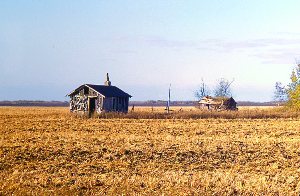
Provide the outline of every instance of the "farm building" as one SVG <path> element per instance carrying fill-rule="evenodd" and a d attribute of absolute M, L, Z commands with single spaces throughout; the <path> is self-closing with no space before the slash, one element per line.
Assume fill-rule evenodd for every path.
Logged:
<path fill-rule="evenodd" d="M 105 85 L 84 84 L 80 86 L 73 91 L 68 95 L 70 98 L 70 111 L 75 113 L 86 114 L 98 113 L 99 114 L 103 112 L 121 112 L 128 113 L 128 106 L 129 100 L 132 96 L 123 91 L 117 87 L 112 85 L 107 73 L 107 79 L 104 84 Z"/>
<path fill-rule="evenodd" d="M 199 102 L 199 107 L 202 109 L 207 109 L 232 110 L 237 110 L 237 104 L 235 100 L 231 97 L 230 98 L 226 97 L 218 97 L 204 96 Z"/>

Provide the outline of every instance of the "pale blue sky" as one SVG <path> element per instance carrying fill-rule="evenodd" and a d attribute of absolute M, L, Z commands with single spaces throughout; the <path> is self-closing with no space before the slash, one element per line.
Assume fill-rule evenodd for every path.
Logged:
<path fill-rule="evenodd" d="M 296 58 L 300 59 L 300 1 L 294 0 L 260 0 L 238 1 L 234 0 L 184 1 L 170 1 L 138 0 L 74 1 L 2 0 L 0 6 L 0 100 L 32 99 L 37 100 L 66 100 L 66 94 L 81 84 L 86 83 L 102 84 L 108 71 L 113 84 L 133 95 L 132 100 L 166 99 L 168 86 L 172 83 L 172 100 L 194 100 L 193 92 L 201 82 L 202 77 L 212 89 L 218 78 L 236 79 L 232 87 L 234 97 L 238 100 L 265 101 L 272 100 L 274 85 L 277 80 L 287 84 Z"/>

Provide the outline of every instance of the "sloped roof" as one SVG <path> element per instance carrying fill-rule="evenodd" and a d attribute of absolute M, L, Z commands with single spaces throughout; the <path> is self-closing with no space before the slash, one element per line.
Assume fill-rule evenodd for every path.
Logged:
<path fill-rule="evenodd" d="M 88 84 L 86 85 L 90 87 L 99 93 L 105 96 L 106 97 L 132 97 L 132 96 L 123 91 L 117 87 L 115 86 L 96 85 L 90 84 Z"/>
<path fill-rule="evenodd" d="M 221 104 L 222 102 L 222 100 L 218 100 L 211 97 L 206 96 L 208 97 L 204 97 L 198 102 L 201 104 L 210 104 L 214 105 L 217 104 Z"/>
<path fill-rule="evenodd" d="M 230 98 L 226 97 L 216 97 L 206 96 L 202 98 L 199 102 L 199 104 L 209 104 L 214 105 L 223 104 L 221 103 L 226 104 L 231 102 L 235 102 L 235 101 L 231 96 Z"/>
<path fill-rule="evenodd" d="M 67 95 L 69 96 L 76 92 L 84 86 L 86 86 L 94 90 L 102 95 L 106 97 L 132 97 L 132 96 L 118 88 L 119 87 L 113 86 L 99 85 L 89 84 L 86 84 L 82 85 L 69 94 Z"/>

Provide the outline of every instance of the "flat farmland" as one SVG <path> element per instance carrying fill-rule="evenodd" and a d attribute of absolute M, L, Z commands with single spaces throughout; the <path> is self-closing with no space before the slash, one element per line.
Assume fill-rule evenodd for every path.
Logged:
<path fill-rule="evenodd" d="M 134 109 L 134 111 L 139 112 L 165 112 L 166 107 L 164 106 L 153 106 L 155 107 L 147 106 L 135 106 Z M 255 110 L 259 110 L 259 111 L 272 109 L 275 108 L 280 108 L 281 106 L 280 107 L 270 106 L 238 106 L 238 110 L 244 111 L 247 110 L 251 110 L 249 111 Z M 181 111 L 185 112 L 196 111 L 200 109 L 194 106 L 171 106 L 170 109 L 171 111 L 176 112 Z M 129 106 L 129 111 L 133 110 L 132 109 L 132 106 Z"/>
<path fill-rule="evenodd" d="M 117 195 L 126 194 L 131 195 L 139 193 L 145 195 L 190 195 L 194 194 L 209 195 L 263 194 L 272 195 L 299 195 L 300 185 L 300 118 L 236 119 L 209 118 L 205 119 L 117 119 L 79 118 L 69 114 L 68 108 L 24 107 L 0 107 L 0 195 L 79 195 L 83 194 L 94 195 Z"/>

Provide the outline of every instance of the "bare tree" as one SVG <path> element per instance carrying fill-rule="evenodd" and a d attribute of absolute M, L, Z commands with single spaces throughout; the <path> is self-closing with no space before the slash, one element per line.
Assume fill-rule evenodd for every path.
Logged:
<path fill-rule="evenodd" d="M 287 89 L 283 86 L 281 82 L 276 82 L 275 84 L 274 99 L 274 100 L 278 102 L 278 105 L 283 102 L 286 101 L 288 96 L 287 95 Z"/>
<path fill-rule="evenodd" d="M 199 89 L 195 91 L 194 96 L 199 100 L 201 100 L 204 96 L 208 96 L 210 91 L 209 92 L 209 88 L 205 83 L 202 77 L 201 82 Z"/>
<path fill-rule="evenodd" d="M 234 78 L 232 81 L 230 81 L 224 78 L 220 78 L 222 79 L 219 79 L 217 84 L 214 90 L 214 95 L 217 97 L 228 97 L 232 95 L 230 86 L 232 86 L 230 85 L 234 82 Z"/>

